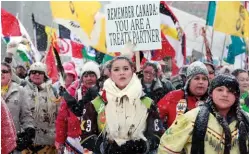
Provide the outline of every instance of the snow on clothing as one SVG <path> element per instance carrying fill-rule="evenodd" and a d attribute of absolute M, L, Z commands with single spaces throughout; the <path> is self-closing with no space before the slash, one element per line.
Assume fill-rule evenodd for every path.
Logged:
<path fill-rule="evenodd" d="M 186 103 L 186 104 L 187 106 L 187 111 L 184 112 L 186 112 L 198 106 L 198 99 L 194 96 L 189 95 L 187 99 L 187 104 L 185 100 L 184 93 L 184 91 L 182 90 L 174 90 L 176 91 L 172 91 L 163 97 L 158 103 L 159 114 L 162 121 L 168 120 L 167 121 L 167 127 L 170 127 L 175 119 L 177 115 L 177 110 L 178 104 L 182 103 L 180 102 Z"/>
<path fill-rule="evenodd" d="M 241 107 L 245 112 L 249 113 L 249 94 L 247 90 L 246 92 L 245 92 L 241 95 L 240 100 Z"/>
<path fill-rule="evenodd" d="M 6 104 L 3 99 L 2 97 L 1 99 L 1 153 L 4 154 L 8 154 L 10 153 L 15 149 L 16 145 L 16 132 L 14 124 L 11 113 L 10 112 Z"/>
<path fill-rule="evenodd" d="M 205 103 L 201 106 L 196 109 L 194 109 L 181 116 L 178 117 L 175 122 L 166 132 L 161 139 L 161 141 L 159 149 L 159 153 L 173 153 L 171 152 L 180 153 L 183 149 L 186 153 L 197 154 L 201 153 L 202 154 L 206 153 L 210 154 L 217 153 L 221 153 L 228 154 L 232 153 L 249 154 L 248 138 L 249 132 L 249 120 L 248 113 L 241 110 L 240 105 L 239 98 L 240 94 L 239 83 L 234 77 L 226 75 L 219 75 L 212 80 L 211 85 L 209 89 L 209 97 Z M 214 103 L 212 98 L 213 90 L 218 87 L 221 87 L 224 86 L 234 95 L 235 99 L 227 114 L 222 116 L 217 108 L 215 104 L 220 102 Z M 176 142 L 173 140 L 176 138 L 182 138 Z M 225 97 L 225 93 L 224 95 L 221 97 Z"/>
<path fill-rule="evenodd" d="M 149 97 L 157 104 L 160 99 L 168 93 L 173 90 L 175 90 L 170 81 L 167 80 L 165 81 L 164 82 L 157 78 L 155 78 L 152 82 L 152 83 L 148 85 L 143 82 L 143 79 L 141 79 L 142 87 L 143 85 L 143 90 L 146 94 Z"/>
<path fill-rule="evenodd" d="M 29 97 L 27 92 L 24 88 L 13 82 L 12 81 L 9 85 L 7 93 L 3 96 L 3 98 L 5 101 L 8 107 L 13 118 L 14 124 L 15 124 L 16 132 L 19 133 L 23 131 L 27 128 L 34 128 L 33 121 L 33 119 L 29 102 Z"/>
<path fill-rule="evenodd" d="M 196 75 L 201 74 L 205 75 L 208 79 L 208 71 L 206 67 L 202 62 L 196 61 L 189 65 L 187 69 L 187 80 L 185 85 L 183 89 L 173 91 L 164 96 L 158 103 L 158 107 L 160 116 L 163 122 L 167 121 L 167 127 L 170 127 L 177 115 L 179 115 L 183 114 L 192 109 L 198 106 L 199 102 L 197 101 L 205 101 L 207 95 L 207 91 L 199 100 L 194 96 L 193 96 L 189 90 L 189 86 L 190 82 Z"/>
<path fill-rule="evenodd" d="M 30 82 L 24 87 L 30 96 L 28 101 L 31 107 L 31 110 L 33 114 L 34 120 L 34 125 L 36 132 L 35 137 L 34 144 L 39 145 L 54 145 L 55 139 L 55 123 L 56 117 L 58 110 L 58 104 L 56 104 L 56 96 L 55 91 L 52 87 L 52 82 L 53 81 L 49 80 L 39 86 L 39 87 Z"/>
<path fill-rule="evenodd" d="M 75 145 L 69 141 L 73 139 L 80 137 L 81 133 L 80 123 L 80 119 L 70 110 L 66 102 L 64 101 L 63 101 L 60 107 L 56 120 L 56 137 L 55 141 L 60 144 L 65 144 L 67 139 L 70 145 L 70 142 L 73 147 Z M 79 83 L 78 80 L 70 86 L 67 90 L 71 96 L 75 96 L 76 90 L 78 86 Z"/>
<path fill-rule="evenodd" d="M 198 107 L 184 114 L 179 116 L 174 123 L 165 133 L 162 137 L 160 143 L 158 150 L 158 154 L 178 154 L 182 153 L 182 150 L 184 150 L 186 154 L 191 154 L 192 141 L 192 137 L 194 126 L 195 121 L 198 113 L 199 112 L 201 107 Z M 205 134 L 204 144 L 205 154 L 223 154 L 224 148 L 224 144 L 225 136 L 224 132 L 222 128 L 215 117 L 212 113 L 209 113 L 208 120 L 207 130 Z M 235 120 L 229 124 L 229 127 L 231 131 L 232 142 L 231 143 L 231 149 L 230 153 L 232 154 L 236 154 L 240 153 L 239 149 L 238 140 L 238 130 L 236 127 L 237 121 Z"/>
<path fill-rule="evenodd" d="M 92 102 L 85 105 L 85 109 L 83 113 L 82 122 L 83 126 L 82 141 L 83 147 L 95 152 L 100 150 L 103 154 L 103 150 L 107 153 L 125 153 L 129 152 L 136 153 L 142 153 L 146 151 L 150 151 L 156 149 L 158 145 L 159 139 L 163 130 L 162 125 L 159 119 L 158 114 L 154 105 L 151 99 L 147 97 L 143 97 L 142 90 L 142 86 L 139 80 L 134 73 L 133 76 L 129 84 L 122 90 L 116 87 L 115 83 L 111 79 L 107 79 L 104 84 L 103 91 L 102 95 L 95 98 Z M 98 140 L 96 136 L 100 136 Z"/>

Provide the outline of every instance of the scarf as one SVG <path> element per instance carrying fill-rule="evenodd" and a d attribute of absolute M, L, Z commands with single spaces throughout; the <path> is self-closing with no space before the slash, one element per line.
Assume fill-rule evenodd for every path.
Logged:
<path fill-rule="evenodd" d="M 1 96 L 3 97 L 7 94 L 9 87 L 9 85 L 4 85 L 6 86 L 1 86 Z"/>
<path fill-rule="evenodd" d="M 106 91 L 107 104 L 105 108 L 106 120 L 106 126 L 105 130 L 107 135 L 107 138 L 111 140 L 115 140 L 118 145 L 120 146 L 130 140 L 135 140 L 142 139 L 145 141 L 147 141 L 143 133 L 146 128 L 146 122 L 148 114 L 147 109 L 145 105 L 141 103 L 140 97 L 142 96 L 142 86 L 140 81 L 134 73 L 132 78 L 128 85 L 121 91 L 110 78 L 106 80 L 104 84 L 104 88 Z"/>

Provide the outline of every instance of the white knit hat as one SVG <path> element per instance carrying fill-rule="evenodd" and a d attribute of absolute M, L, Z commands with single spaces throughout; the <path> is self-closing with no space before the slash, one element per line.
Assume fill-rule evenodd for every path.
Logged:
<path fill-rule="evenodd" d="M 100 77 L 100 71 L 99 66 L 96 62 L 92 61 L 89 61 L 87 62 L 83 65 L 81 76 L 86 72 L 92 71 L 93 72 L 96 74 L 98 80 Z"/>

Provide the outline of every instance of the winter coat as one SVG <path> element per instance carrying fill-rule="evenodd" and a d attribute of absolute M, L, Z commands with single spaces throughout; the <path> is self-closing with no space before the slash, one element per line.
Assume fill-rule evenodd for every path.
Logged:
<path fill-rule="evenodd" d="M 28 90 L 27 92 L 24 88 L 13 82 L 11 82 L 7 93 L 4 98 L 5 101 L 8 107 L 13 118 L 13 119 L 15 126 L 17 134 L 18 133 L 25 130 L 25 129 L 29 127 L 34 128 L 33 121 L 32 113 L 31 112 L 31 107 L 29 103 L 29 99 L 31 98 L 28 94 Z"/>
<path fill-rule="evenodd" d="M 67 137 L 70 137 L 75 138 L 80 136 L 81 134 L 80 121 L 77 117 L 69 108 L 66 102 L 64 101 L 63 101 L 60 107 L 56 120 L 56 142 L 63 144 L 65 143 Z M 72 84 L 67 90 L 68 92 L 71 96 L 75 96 L 77 85 L 78 87 L 78 82 L 75 83 L 77 84 Z"/>
<path fill-rule="evenodd" d="M 162 121 L 167 121 L 167 127 L 170 127 L 174 120 L 175 120 L 177 113 L 176 109 L 179 101 L 182 99 L 184 99 L 184 91 L 182 90 L 177 90 L 173 91 L 164 96 L 158 103 L 159 114 Z M 197 106 L 196 104 L 198 100 L 198 99 L 193 96 L 188 96 L 187 100 L 188 104 L 187 103 L 188 109 L 189 111 Z"/>
<path fill-rule="evenodd" d="M 10 112 L 8 108 L 3 99 L 1 99 L 1 153 L 4 154 L 8 154 L 14 150 L 16 146 L 16 132 L 14 124 L 11 113 Z"/>
<path fill-rule="evenodd" d="M 157 78 L 158 79 L 154 79 L 151 84 L 150 88 L 147 88 L 144 83 L 142 78 L 141 82 L 143 87 L 143 91 L 145 92 L 148 97 L 149 97 L 157 104 L 160 99 L 168 93 L 173 90 L 175 90 L 171 83 L 168 80 L 164 82 Z"/>
<path fill-rule="evenodd" d="M 34 144 L 41 145 L 53 145 L 55 141 L 55 122 L 58 110 L 59 105 L 57 101 L 58 101 L 56 92 L 52 87 L 52 82 L 53 81 L 49 80 L 48 81 L 43 83 L 39 88 L 37 86 L 30 82 L 24 87 L 28 94 L 30 96 L 28 101 L 31 107 L 32 114 L 34 118 L 34 124 L 36 131 L 35 137 Z"/>
<path fill-rule="evenodd" d="M 113 147 L 109 149 L 111 151 L 116 148 L 120 150 L 115 141 L 112 141 L 106 140 L 104 133 L 106 124 L 105 106 L 108 103 L 106 98 L 105 91 L 103 91 L 102 95 L 96 98 L 91 102 L 93 103 L 87 103 L 84 108 L 81 125 L 82 131 L 82 135 L 81 135 L 83 147 L 88 149 L 97 153 L 101 151 L 107 147 Z M 145 104 L 146 104 L 148 112 L 146 131 L 144 133 L 148 141 L 150 146 L 148 150 L 152 151 L 157 149 L 159 142 L 158 138 L 159 139 L 164 130 L 157 111 L 155 105 L 153 104 L 151 99 L 147 97 L 142 97 L 141 100 Z M 133 144 L 136 148 L 137 145 L 137 147 L 141 146 L 138 141 L 128 141 L 127 143 L 132 142 L 129 144 Z M 100 146 L 101 142 L 103 146 L 101 148 Z"/>
<path fill-rule="evenodd" d="M 241 107 L 245 112 L 249 113 L 249 92 L 247 91 L 245 92 L 241 95 L 240 100 Z"/>
<path fill-rule="evenodd" d="M 200 107 L 198 107 L 184 114 L 179 116 L 167 131 L 165 132 L 160 141 L 160 144 L 158 150 L 158 154 L 167 154 L 177 153 L 181 154 L 184 150 L 186 154 L 191 154 L 192 138 L 193 131 L 196 118 L 200 109 Z M 224 149 L 225 135 L 222 127 L 218 122 L 214 115 L 211 113 L 209 113 L 209 117 L 206 134 L 205 133 L 204 146 L 205 154 L 223 154 Z M 234 120 L 229 124 L 229 127 L 231 131 L 232 142 L 231 143 L 231 149 L 230 153 L 233 154 L 238 154 L 240 153 L 239 149 L 238 140 L 238 130 L 236 127 L 237 122 L 238 121 Z"/>

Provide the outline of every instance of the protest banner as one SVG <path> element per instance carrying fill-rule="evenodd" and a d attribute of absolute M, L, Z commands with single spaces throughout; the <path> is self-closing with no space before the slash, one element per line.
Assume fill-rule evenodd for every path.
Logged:
<path fill-rule="evenodd" d="M 124 46 L 126 44 L 130 42 L 135 45 L 134 51 L 144 50 L 148 50 L 161 49 L 162 47 L 161 41 L 160 18 L 159 6 L 159 2 L 131 2 L 110 4 L 106 5 L 105 9 L 106 25 L 106 36 L 107 52 L 113 52 L 121 50 Z"/>

